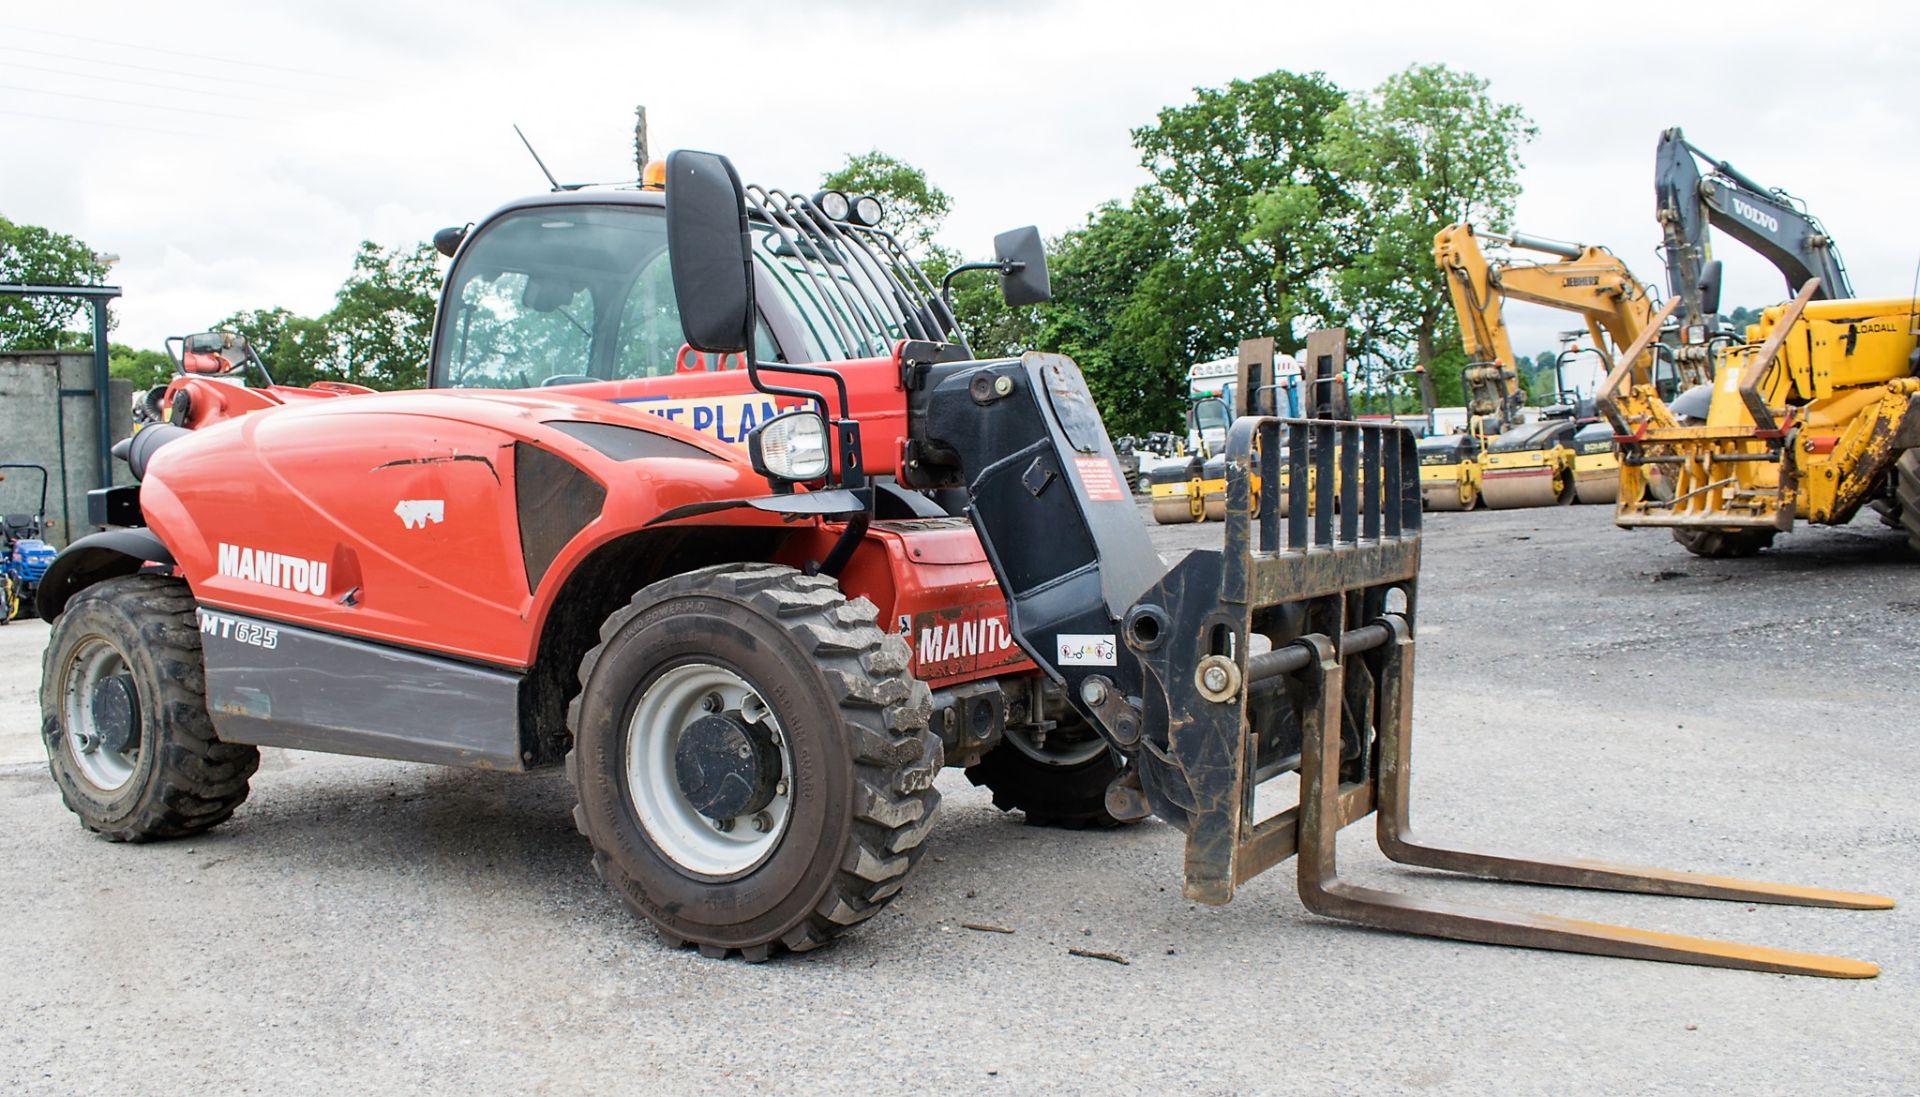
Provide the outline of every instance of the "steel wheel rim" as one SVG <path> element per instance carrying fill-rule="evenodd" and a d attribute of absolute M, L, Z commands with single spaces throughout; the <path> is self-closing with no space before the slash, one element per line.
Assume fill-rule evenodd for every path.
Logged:
<path fill-rule="evenodd" d="M 733 878 L 755 869 L 773 854 L 788 827 L 793 803 L 791 751 L 782 727 L 756 687 L 731 669 L 707 663 L 689 663 L 671 668 L 652 680 L 637 703 L 627 726 L 625 768 L 628 801 L 638 821 L 657 849 L 684 873 L 705 878 Z M 705 706 L 717 694 L 721 710 L 774 733 L 782 773 L 774 797 L 759 814 L 731 819 L 730 831 L 698 812 L 679 790 L 674 756 L 682 733 L 696 720 L 715 711 Z"/>
<path fill-rule="evenodd" d="M 65 748 L 76 769 L 88 783 L 103 792 L 115 792 L 131 781 L 139 760 L 140 749 L 138 738 L 123 751 L 110 750 L 101 745 L 102 732 L 95 718 L 92 699 L 95 686 L 105 679 L 129 671 L 125 658 L 105 638 L 94 636 L 83 640 L 68 659 L 62 692 L 62 710 Z"/>

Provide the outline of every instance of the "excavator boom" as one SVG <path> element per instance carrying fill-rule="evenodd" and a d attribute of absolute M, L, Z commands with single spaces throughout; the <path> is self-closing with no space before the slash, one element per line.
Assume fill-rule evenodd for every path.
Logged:
<path fill-rule="evenodd" d="M 1678 127 L 1662 131 L 1656 153 L 1657 216 L 1662 228 L 1669 291 L 1682 301 L 1678 314 L 1683 332 L 1710 325 L 1718 306 L 1718 266 L 1711 253 L 1710 229 L 1718 229 L 1758 253 L 1781 273 L 1791 294 L 1813 279 L 1820 279 L 1814 300 L 1846 299 L 1854 296 L 1849 277 L 1836 245 L 1820 222 L 1782 189 L 1765 187 L 1723 160 L 1717 160 L 1687 141 Z M 1701 160 L 1709 166 L 1707 175 L 1700 173 Z"/>

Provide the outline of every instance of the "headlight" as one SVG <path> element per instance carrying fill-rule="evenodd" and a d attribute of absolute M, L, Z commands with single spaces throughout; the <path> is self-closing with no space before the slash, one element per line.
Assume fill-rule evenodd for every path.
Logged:
<path fill-rule="evenodd" d="M 819 479 L 827 475 L 830 467 L 829 433 L 825 420 L 815 412 L 791 411 L 769 420 L 751 432 L 748 439 L 750 460 L 755 470 L 768 477 L 790 482 L 803 482 Z"/>
<path fill-rule="evenodd" d="M 856 198 L 851 205 L 851 218 L 854 223 L 868 227 L 877 227 L 881 222 L 884 212 L 882 204 L 878 198 L 869 195 Z"/>
<path fill-rule="evenodd" d="M 851 204 L 847 195 L 837 190 L 821 190 L 812 196 L 811 203 L 828 218 L 835 221 L 845 221 L 849 215 Z"/>

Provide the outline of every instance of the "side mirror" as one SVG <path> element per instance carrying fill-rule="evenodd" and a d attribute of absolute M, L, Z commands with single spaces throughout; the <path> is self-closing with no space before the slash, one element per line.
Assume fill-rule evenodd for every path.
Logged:
<path fill-rule="evenodd" d="M 1002 285 L 1003 299 L 1010 308 L 1043 303 L 1052 300 L 1043 241 L 1036 227 L 1028 226 L 998 234 L 994 241 L 996 259 L 1003 266 Z"/>
<path fill-rule="evenodd" d="M 754 307 L 750 242 L 743 186 L 730 160 L 718 154 L 677 149 L 667 156 L 665 171 L 667 235 L 673 284 L 686 343 L 698 351 L 721 354 L 747 353 Z"/>
<path fill-rule="evenodd" d="M 438 230 L 433 234 L 432 242 L 437 252 L 448 258 L 452 258 L 469 230 L 470 226 L 453 226 Z"/>
<path fill-rule="evenodd" d="M 1705 265 L 1700 278 L 1698 287 L 1700 292 L 1703 316 L 1698 318 L 1698 322 L 1707 323 L 1719 310 L 1721 294 L 1722 264 L 1721 260 L 1713 260 Z"/>

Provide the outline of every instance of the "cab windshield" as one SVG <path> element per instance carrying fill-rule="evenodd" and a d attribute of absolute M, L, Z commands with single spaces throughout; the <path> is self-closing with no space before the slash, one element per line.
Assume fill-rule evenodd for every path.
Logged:
<path fill-rule="evenodd" d="M 1203 431 L 1224 431 L 1230 424 L 1227 406 L 1224 400 L 1217 398 L 1204 398 L 1193 404 L 1192 413 L 1196 428 Z"/>
<path fill-rule="evenodd" d="M 487 225 L 462 253 L 445 298 L 450 314 L 435 349 L 434 384 L 470 388 L 525 388 L 662 376 L 721 365 L 685 346 L 673 285 L 664 211 L 655 207 L 585 204 L 542 207 L 508 213 Z M 770 289 L 780 297 L 779 314 L 791 322 L 777 339 L 763 312 L 756 326 L 756 357 L 766 362 L 818 362 L 889 353 L 898 324 L 867 331 L 835 314 L 849 308 L 828 278 L 846 279 L 831 262 L 803 263 L 794 243 L 758 224 L 753 235 L 763 297 Z"/>

